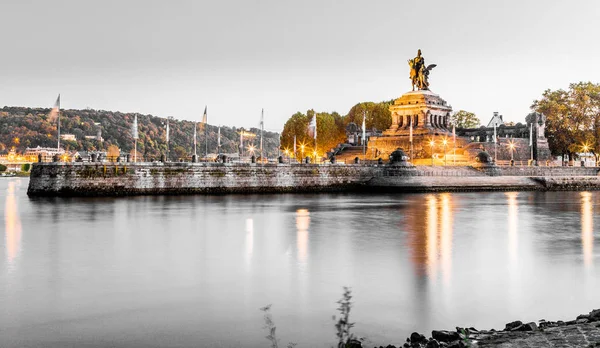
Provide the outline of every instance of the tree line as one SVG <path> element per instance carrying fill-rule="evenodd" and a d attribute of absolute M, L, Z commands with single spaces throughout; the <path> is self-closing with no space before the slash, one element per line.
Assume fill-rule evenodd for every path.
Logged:
<path fill-rule="evenodd" d="M 114 152 L 115 146 L 122 153 L 130 153 L 134 147 L 131 131 L 134 118 L 137 114 L 139 138 L 137 144 L 138 155 L 148 158 L 158 158 L 167 152 L 165 118 L 147 115 L 88 109 L 84 110 L 69 110 L 61 110 L 61 134 L 75 134 L 76 141 L 61 139 L 61 147 L 68 151 L 109 151 Z M 0 111 L 0 153 L 7 153 L 13 146 L 20 154 L 28 147 L 57 147 L 57 120 L 51 116 L 50 108 L 2 107 Z M 194 121 L 169 120 L 169 159 L 189 158 L 193 153 L 193 141 Z M 218 126 L 207 125 L 204 131 L 198 123 L 197 133 L 197 154 L 203 156 L 205 149 L 205 141 L 208 140 L 208 153 L 217 152 Z M 221 126 L 221 153 L 239 153 L 239 133 L 243 128 Z M 277 157 L 279 144 L 279 133 L 264 131 L 263 146 L 266 156 Z M 252 140 L 244 140 L 245 147 L 253 143 L 256 147 L 261 138 L 257 137 Z M 86 138 L 86 136 L 95 136 L 100 129 L 104 141 L 100 142 L 94 138 Z M 257 127 L 244 130 L 259 135 Z"/>
<path fill-rule="evenodd" d="M 304 153 L 312 157 L 314 152 L 320 157 L 341 143 L 347 142 L 346 135 L 346 127 L 351 123 L 355 123 L 359 128 L 362 127 L 363 115 L 365 116 L 365 125 L 367 130 L 384 130 L 390 127 L 391 123 L 391 115 L 389 109 L 394 100 L 376 103 L 374 102 L 364 102 L 354 105 L 347 114 L 343 116 L 336 112 L 317 112 L 311 108 L 306 113 L 298 112 L 292 115 L 284 125 L 281 137 L 281 145 L 283 151 L 293 152 L 294 142 L 294 137 L 296 138 L 297 156 L 301 156 L 300 146 L 304 148 Z M 315 119 L 316 119 L 317 133 L 316 145 L 312 131 Z"/>

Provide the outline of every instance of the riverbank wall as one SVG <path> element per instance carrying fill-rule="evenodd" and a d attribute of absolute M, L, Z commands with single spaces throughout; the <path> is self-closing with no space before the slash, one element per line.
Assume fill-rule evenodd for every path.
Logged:
<path fill-rule="evenodd" d="M 32 168 L 28 190 L 29 196 L 111 196 L 173 194 L 187 194 L 316 192 L 374 192 L 378 191 L 399 192 L 427 192 L 493 190 L 590 190 L 600 189 L 600 168 L 580 167 L 453 167 L 374 165 L 356 164 L 352 165 L 336 164 L 325 165 L 303 164 L 161 163 L 35 163 Z"/>

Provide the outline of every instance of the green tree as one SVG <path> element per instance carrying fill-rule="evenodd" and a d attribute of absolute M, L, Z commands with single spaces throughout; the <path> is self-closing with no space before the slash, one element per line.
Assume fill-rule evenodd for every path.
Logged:
<path fill-rule="evenodd" d="M 371 129 L 374 128 L 381 131 L 388 129 L 391 125 L 391 114 L 389 110 L 390 102 L 381 102 L 377 103 L 371 102 L 362 102 L 353 106 L 343 120 L 346 125 L 352 122 L 356 124 L 360 127 L 362 126 L 363 114 L 366 114 L 365 124 L 367 129 Z"/>
<path fill-rule="evenodd" d="M 583 151 L 584 145 L 598 157 L 600 150 L 600 85 L 589 82 L 571 83 L 567 91 L 560 89 L 555 91 L 549 90 L 544 91 L 541 99 L 534 101 L 531 107 L 534 111 L 544 114 L 546 118 L 546 134 L 551 152 L 555 155 L 568 155 L 571 161 L 575 153 Z"/>
<path fill-rule="evenodd" d="M 463 110 L 459 110 L 459 111 L 455 113 L 451 116 L 451 120 L 453 124 L 455 124 L 457 128 L 476 128 L 480 126 L 481 122 L 480 120 L 474 113 Z"/>

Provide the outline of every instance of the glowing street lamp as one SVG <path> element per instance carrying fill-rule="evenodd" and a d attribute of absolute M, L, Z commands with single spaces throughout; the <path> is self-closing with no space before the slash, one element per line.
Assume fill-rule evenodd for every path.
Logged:
<path fill-rule="evenodd" d="M 317 163 L 317 152 L 316 149 L 313 153 L 314 163 Z"/>
<path fill-rule="evenodd" d="M 303 160 L 304 158 L 304 154 L 305 146 L 306 145 L 302 144 L 300 146 L 302 157 Z"/>
<path fill-rule="evenodd" d="M 510 141 L 508 144 L 509 150 L 510 150 L 511 158 L 511 166 L 514 165 L 514 159 L 513 152 L 515 148 L 515 146 L 514 142 Z"/>
<path fill-rule="evenodd" d="M 434 155 L 433 150 L 434 148 L 435 142 L 436 141 L 432 140 L 429 142 L 431 149 L 431 157 L 432 167 L 434 164 Z"/>

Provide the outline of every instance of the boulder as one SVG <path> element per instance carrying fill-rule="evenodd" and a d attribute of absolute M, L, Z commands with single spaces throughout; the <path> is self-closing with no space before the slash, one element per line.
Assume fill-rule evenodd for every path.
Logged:
<path fill-rule="evenodd" d="M 589 314 L 589 320 L 592 321 L 600 321 L 600 309 L 594 309 L 596 310 L 592 310 Z"/>
<path fill-rule="evenodd" d="M 411 344 L 412 343 L 422 343 L 426 342 L 426 337 L 423 335 L 416 332 L 413 332 L 410 337 Z"/>
<path fill-rule="evenodd" d="M 461 339 L 458 333 L 458 332 L 453 331 L 437 330 L 433 330 L 432 333 L 432 338 L 438 341 L 445 342 L 450 342 Z"/>
<path fill-rule="evenodd" d="M 533 322 L 529 322 L 529 323 L 523 325 L 523 331 L 537 331 L 538 329 L 537 324 Z"/>
<path fill-rule="evenodd" d="M 507 323 L 505 326 L 505 331 L 511 331 L 516 328 L 522 325 L 523 323 L 520 321 L 513 321 L 515 322 Z"/>

